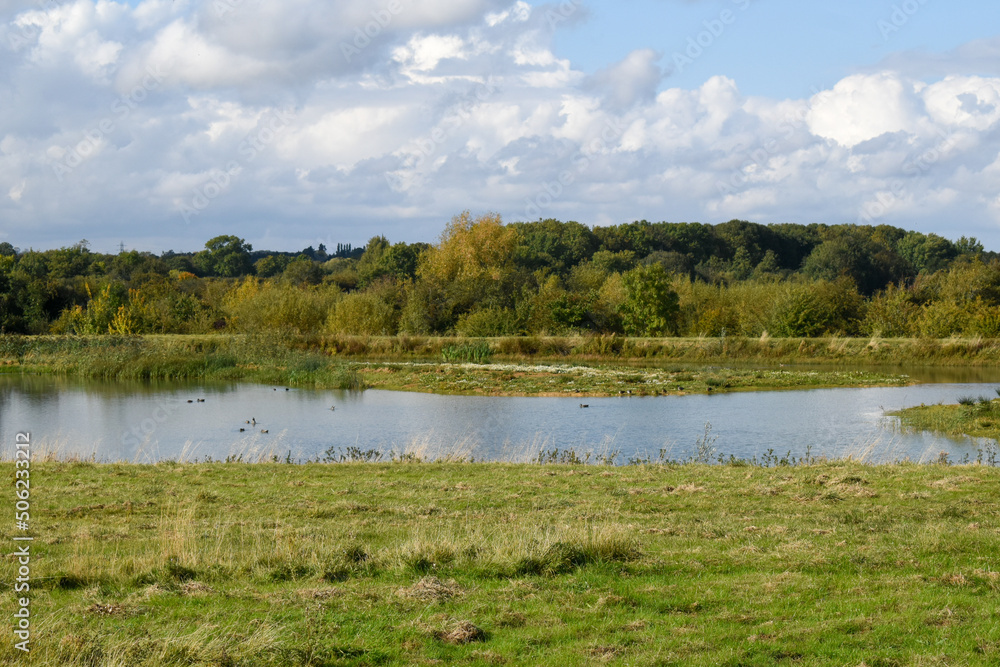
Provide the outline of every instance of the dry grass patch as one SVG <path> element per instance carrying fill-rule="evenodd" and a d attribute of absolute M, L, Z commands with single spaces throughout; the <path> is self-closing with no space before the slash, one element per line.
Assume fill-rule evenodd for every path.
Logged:
<path fill-rule="evenodd" d="M 214 593 L 214 589 L 210 586 L 201 582 L 195 581 L 187 581 L 182 583 L 180 588 L 182 595 L 193 596 L 204 596 Z"/>
<path fill-rule="evenodd" d="M 441 641 L 449 644 L 460 645 L 475 642 L 484 641 L 488 638 L 486 632 L 468 620 L 455 621 L 446 629 L 434 633 L 434 636 Z"/>
<path fill-rule="evenodd" d="M 445 582 L 432 575 L 421 579 L 410 587 L 402 588 L 396 591 L 396 596 L 424 601 L 439 601 L 448 599 L 462 594 L 464 592 L 454 579 Z"/>
<path fill-rule="evenodd" d="M 120 616 L 130 614 L 130 609 L 124 605 L 116 604 L 107 604 L 95 603 L 86 608 L 86 613 L 98 616 Z"/>

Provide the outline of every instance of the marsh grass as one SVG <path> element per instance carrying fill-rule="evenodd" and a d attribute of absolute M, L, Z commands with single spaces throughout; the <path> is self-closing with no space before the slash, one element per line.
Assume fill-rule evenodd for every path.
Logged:
<path fill-rule="evenodd" d="M 518 339 L 413 339 L 405 337 L 376 339 L 347 339 L 347 352 L 321 339 L 276 332 L 272 335 L 162 336 L 24 337 L 0 336 L 0 367 L 10 371 L 63 374 L 111 381 L 182 380 L 239 380 L 304 387 L 355 390 L 369 388 L 477 395 L 536 395 L 639 396 L 814 387 L 900 385 L 909 383 L 909 377 L 895 373 L 835 370 L 821 371 L 705 367 L 694 370 L 637 367 L 623 364 L 622 360 L 575 363 L 539 363 L 541 357 L 550 352 L 564 359 L 588 357 L 591 346 L 606 350 L 627 345 L 617 339 L 537 339 L 539 357 L 529 362 L 500 361 L 500 350 L 535 343 Z M 365 351 L 372 358 L 426 354 L 434 350 L 439 357 L 432 361 L 360 361 L 354 358 Z"/>
<path fill-rule="evenodd" d="M 981 465 L 865 465 L 845 460 L 767 468 L 749 465 L 639 465 L 619 467 L 571 464 L 365 463 L 299 465 L 165 462 L 149 465 L 37 461 L 32 466 L 32 665 L 77 665 L 660 664 L 995 664 L 1000 658 L 1000 629 L 994 619 L 1000 582 L 994 555 L 1000 552 L 1000 470 Z M 0 561 L 1 613 L 12 614 L 14 561 Z M 6 632 L 0 642 L 0 662 L 25 664 Z"/>
<path fill-rule="evenodd" d="M 224 373 L 247 363 L 264 363 L 275 366 L 314 364 L 307 372 L 319 372 L 332 358 L 389 361 L 434 361 L 483 363 L 490 361 L 588 361 L 667 360 L 710 363 L 727 362 L 863 364 L 880 366 L 939 365 L 983 366 L 1000 362 L 1000 339 L 964 338 L 788 338 L 761 337 L 635 338 L 612 335 L 564 336 L 519 336 L 487 338 L 417 336 L 406 334 L 394 336 L 300 335 L 278 330 L 263 333 L 199 335 L 93 336 L 36 336 L 0 335 L 0 364 L 35 367 L 46 366 L 56 370 L 74 370 L 96 376 L 131 378 L 181 376 L 190 377 L 202 372 Z"/>
<path fill-rule="evenodd" d="M 898 417 L 902 428 L 908 431 L 930 431 L 957 437 L 963 436 L 979 440 L 977 462 L 995 466 L 1000 454 L 1000 399 L 992 399 L 987 396 L 974 397 L 964 396 L 959 398 L 956 405 L 921 405 L 889 413 L 890 416 Z"/>

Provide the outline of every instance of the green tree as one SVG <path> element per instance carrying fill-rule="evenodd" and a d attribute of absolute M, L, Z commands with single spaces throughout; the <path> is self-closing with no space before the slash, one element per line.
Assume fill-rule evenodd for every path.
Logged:
<path fill-rule="evenodd" d="M 401 281 L 416 275 L 420 253 L 431 246 L 427 244 L 407 244 L 402 242 L 391 245 L 384 236 L 376 236 L 369 240 L 364 253 L 357 263 L 358 276 L 360 285 L 367 286 L 382 277 L 389 277 Z"/>
<path fill-rule="evenodd" d="M 974 255 L 982 253 L 984 249 L 983 245 L 974 237 L 968 237 L 962 236 L 955 244 L 956 248 L 960 254 L 969 254 Z"/>
<path fill-rule="evenodd" d="M 285 281 L 295 285 L 317 285 L 322 279 L 322 271 L 317 263 L 305 255 L 301 254 L 289 263 L 285 269 L 282 276 Z"/>
<path fill-rule="evenodd" d="M 916 273 L 925 272 L 932 273 L 945 268 L 959 254 L 957 249 L 953 243 L 935 234 L 924 235 L 918 232 L 908 232 L 899 241 L 896 246 L 898 254 L 911 265 Z"/>
<path fill-rule="evenodd" d="M 625 299 L 620 309 L 625 332 L 630 335 L 641 336 L 665 336 L 674 329 L 679 311 L 679 297 L 671 286 L 671 279 L 660 264 L 652 264 L 647 266 L 639 266 L 623 275 Z"/>
<path fill-rule="evenodd" d="M 289 263 L 289 258 L 284 255 L 273 255 L 273 254 L 259 259 L 254 263 L 254 267 L 256 275 L 261 278 L 269 278 L 281 274 L 285 269 Z"/>
<path fill-rule="evenodd" d="M 253 247 L 240 238 L 230 235 L 222 235 L 209 240 L 205 245 L 206 249 L 196 254 L 194 260 L 195 265 L 203 275 L 208 275 L 224 277 L 236 277 L 249 274 L 252 268 L 250 253 Z"/>
<path fill-rule="evenodd" d="M 829 238 L 815 248 L 803 264 L 803 272 L 812 278 L 834 281 L 841 277 L 851 278 L 863 294 L 870 295 L 892 283 L 908 277 L 910 273 L 906 264 L 894 251 L 872 239 L 865 229 L 854 226 L 833 230 Z"/>

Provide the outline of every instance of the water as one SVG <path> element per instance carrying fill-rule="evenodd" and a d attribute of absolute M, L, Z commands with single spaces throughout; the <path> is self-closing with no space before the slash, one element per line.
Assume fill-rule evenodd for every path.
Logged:
<path fill-rule="evenodd" d="M 464 397 L 370 390 L 363 392 L 289 389 L 243 383 L 202 385 L 186 383 L 107 383 L 46 376 L 0 375 L 0 451 L 10 457 L 16 432 L 29 430 L 36 448 L 112 461 L 150 462 L 163 459 L 224 459 L 228 456 L 322 459 L 326 450 L 353 447 L 433 456 L 456 452 L 484 460 L 529 460 L 541 450 L 557 448 L 602 454 L 620 451 L 619 462 L 646 455 L 683 459 L 696 454 L 699 440 L 721 454 L 746 459 L 761 458 L 771 449 L 777 454 L 843 456 L 868 456 L 875 460 L 930 460 L 945 450 L 953 460 L 976 456 L 976 441 L 929 434 L 901 434 L 887 411 L 920 404 L 953 403 L 961 396 L 995 395 L 993 383 L 943 383 L 891 388 L 836 389 L 639 398 Z M 706 442 L 705 423 L 712 425 Z"/>

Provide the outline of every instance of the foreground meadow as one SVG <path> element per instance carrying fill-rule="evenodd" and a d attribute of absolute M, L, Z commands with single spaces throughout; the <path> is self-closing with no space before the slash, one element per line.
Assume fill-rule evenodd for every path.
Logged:
<path fill-rule="evenodd" d="M 249 464 L 203 463 L 142 465 L 47 461 L 32 464 L 32 653 L 27 658 L 14 648 L 11 631 L 0 633 L 0 662 L 7 664 L 74 665 L 602 665 L 982 665 L 1000 663 L 1000 469 L 984 465 L 865 465 L 845 461 L 773 468 L 743 465 L 594 466 L 443 463 Z M 0 563 L 1 613 L 9 620 L 15 609 L 14 558 Z M 12 521 L 2 537 L 11 545 Z M 2 464 L 12 481 L 14 464 Z"/>

